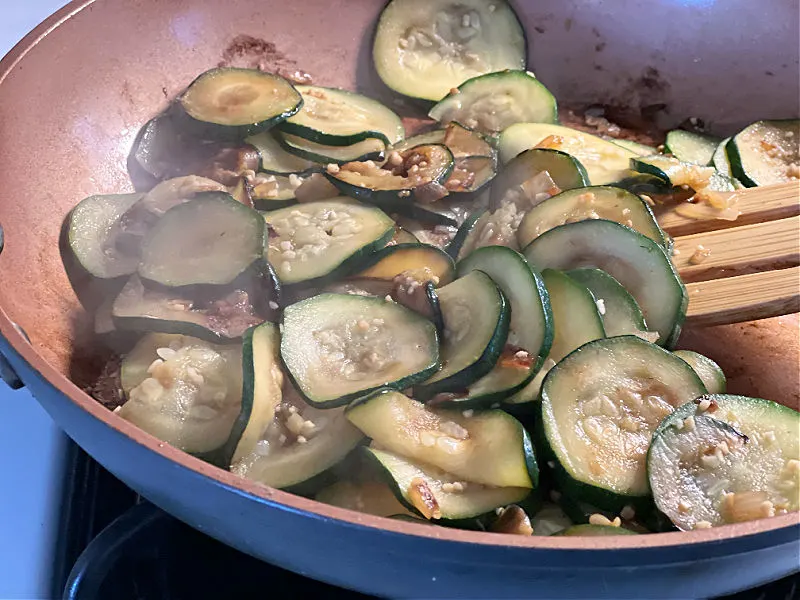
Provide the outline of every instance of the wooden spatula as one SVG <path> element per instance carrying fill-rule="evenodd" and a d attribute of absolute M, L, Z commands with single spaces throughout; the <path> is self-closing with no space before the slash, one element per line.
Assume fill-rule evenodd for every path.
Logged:
<path fill-rule="evenodd" d="M 660 215 L 658 219 L 665 231 L 674 237 L 674 263 L 685 283 L 690 299 L 686 321 L 699 325 L 713 325 L 746 321 L 800 312 L 800 182 L 794 182 L 733 192 L 740 215 L 736 220 L 696 220 L 679 215 L 673 210 Z"/>

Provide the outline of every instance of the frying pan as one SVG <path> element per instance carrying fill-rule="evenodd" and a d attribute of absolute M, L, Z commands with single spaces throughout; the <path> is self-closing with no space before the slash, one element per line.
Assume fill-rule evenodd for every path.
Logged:
<path fill-rule="evenodd" d="M 249 482 L 182 453 L 120 419 L 81 391 L 105 359 L 87 334 L 89 321 L 70 288 L 58 254 L 58 232 L 66 212 L 85 195 L 131 190 L 124 161 L 139 126 L 159 110 L 198 73 L 227 59 L 264 61 L 269 67 L 309 72 L 319 84 L 357 88 L 390 103 L 393 97 L 380 85 L 370 66 L 370 33 L 383 4 L 375 0 L 281 2 L 276 0 L 82 0 L 73 2 L 40 25 L 0 62 L 0 222 L 5 230 L 5 247 L 0 258 L 0 350 L 3 379 L 25 384 L 59 425 L 106 468 L 155 504 L 193 526 L 245 552 L 302 574 L 369 593 L 401 597 L 577 597 L 582 598 L 709 597 L 786 576 L 798 567 L 800 525 L 798 513 L 695 532 L 597 538 L 503 536 L 406 523 L 350 512 Z M 756 119 L 798 116 L 798 5 L 795 1 L 633 0 L 586 2 L 575 0 L 522 0 L 514 3 L 528 33 L 530 65 L 565 105 L 607 104 L 672 125 L 694 115 L 722 135 Z M 686 332 L 682 344 L 713 356 L 729 374 L 731 391 L 772 398 L 798 409 L 798 316 Z"/>

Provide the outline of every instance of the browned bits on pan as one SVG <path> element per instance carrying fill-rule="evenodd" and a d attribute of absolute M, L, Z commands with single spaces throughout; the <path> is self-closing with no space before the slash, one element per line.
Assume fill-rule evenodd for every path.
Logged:
<path fill-rule="evenodd" d="M 427 519 L 440 519 L 442 515 L 437 501 L 426 482 L 420 478 L 414 478 L 410 484 L 408 492 L 409 499 L 412 505 Z"/>
<path fill-rule="evenodd" d="M 297 63 L 280 51 L 274 43 L 266 40 L 245 34 L 241 34 L 234 37 L 222 53 L 218 67 L 235 67 L 256 69 L 277 74 L 296 84 L 313 84 L 312 76 L 298 68 Z"/>

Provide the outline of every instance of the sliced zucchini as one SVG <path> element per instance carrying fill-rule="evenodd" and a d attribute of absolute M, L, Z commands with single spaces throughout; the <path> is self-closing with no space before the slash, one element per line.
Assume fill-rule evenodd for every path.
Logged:
<path fill-rule="evenodd" d="M 699 398 L 678 409 L 664 420 L 655 433 L 647 461 L 649 479 L 656 505 L 680 529 L 686 530 L 758 519 L 800 510 L 800 413 L 782 405 L 763 399 L 724 395 L 707 395 Z"/>
<path fill-rule="evenodd" d="M 146 191 L 162 180 L 174 176 L 174 165 L 169 158 L 177 151 L 183 150 L 188 144 L 183 143 L 182 129 L 174 115 L 175 111 L 168 111 L 146 122 L 139 130 L 127 158 L 126 164 L 127 170 L 135 189 L 139 191 Z M 208 147 L 201 146 L 204 150 Z"/>
<path fill-rule="evenodd" d="M 331 505 L 383 517 L 402 516 L 414 517 L 416 513 L 412 513 L 402 504 L 398 501 L 392 490 L 386 483 L 375 481 L 355 482 L 343 480 L 337 482 L 322 490 L 315 496 L 315 500 Z"/>
<path fill-rule="evenodd" d="M 488 275 L 502 291 L 509 304 L 511 312 L 507 344 L 525 352 L 531 360 L 529 378 L 533 376 L 549 353 L 553 338 L 553 319 L 548 292 L 542 279 L 518 252 L 502 246 L 490 246 L 475 250 L 466 258 L 458 263 L 458 276 L 462 277 L 471 272 L 478 270 Z"/>
<path fill-rule="evenodd" d="M 283 316 L 282 358 L 299 390 L 310 404 L 322 408 L 340 406 L 381 386 L 404 389 L 428 378 L 438 368 L 439 354 L 437 335 L 434 325 L 411 310 L 382 298 L 325 293 L 286 307 Z"/>
<path fill-rule="evenodd" d="M 650 156 L 631 159 L 631 167 L 641 173 L 654 175 L 664 181 L 667 186 L 672 187 L 686 185 L 697 191 L 708 188 L 711 183 L 711 179 L 715 174 L 715 168 L 685 162 L 673 157 L 658 154 Z"/>
<path fill-rule="evenodd" d="M 324 287 L 326 292 L 373 296 L 393 301 L 419 314 L 425 318 L 433 322 L 438 333 L 443 332 L 443 321 L 434 283 L 428 278 L 432 277 L 429 270 L 423 269 L 416 272 L 405 272 L 393 279 L 361 278 L 355 278 Z"/>
<path fill-rule="evenodd" d="M 630 140 L 614 138 L 604 136 L 603 139 L 607 140 L 641 156 L 646 156 L 658 153 L 658 148 Z"/>
<path fill-rule="evenodd" d="M 436 286 L 448 285 L 455 278 L 455 266 L 452 259 L 443 250 L 427 244 L 413 243 L 389 245 L 368 257 L 362 270 L 351 276 L 355 278 L 376 279 L 391 281 L 403 274 L 415 275 L 425 280 L 432 280 Z"/>
<path fill-rule="evenodd" d="M 229 193 L 234 200 L 249 207 L 253 207 L 252 199 L 250 195 L 249 186 L 245 178 L 241 177 L 237 182 L 236 185 L 229 189 Z"/>
<path fill-rule="evenodd" d="M 275 268 L 282 283 L 295 284 L 302 282 L 306 284 L 321 283 L 358 269 L 364 259 L 390 240 L 394 232 L 394 222 L 380 209 L 358 203 L 347 198 L 340 197 L 314 202 L 309 202 L 264 213 L 263 218 L 270 226 L 267 257 Z"/>
<path fill-rule="evenodd" d="M 415 389 L 415 397 L 428 400 L 440 392 L 461 392 L 468 386 L 490 372 L 499 357 L 507 339 L 510 319 L 510 308 L 505 296 L 491 278 L 481 271 L 473 271 L 441 288 L 437 292 L 445 326 L 441 348 L 442 369 Z"/>
<path fill-rule="evenodd" d="M 541 392 L 542 426 L 548 447 L 563 471 L 555 471 L 566 475 L 561 484 L 561 492 L 608 510 L 618 510 L 629 502 L 644 501 L 649 493 L 645 461 L 652 435 L 661 420 L 679 406 L 703 394 L 705 389 L 698 377 L 687 364 L 670 353 L 635 336 L 599 339 L 586 344 L 566 357 L 553 368 L 545 379 Z"/>
<path fill-rule="evenodd" d="M 492 246 L 504 246 L 516 250 L 520 249 L 516 236 L 517 228 L 523 217 L 523 209 L 517 206 L 516 202 L 506 202 L 495 210 L 482 212 L 466 233 L 457 255 L 457 260 L 461 260 L 467 257 L 477 249 Z"/>
<path fill-rule="evenodd" d="M 354 161 L 383 160 L 386 147 L 384 140 L 376 138 L 369 138 L 347 146 L 334 146 L 317 143 L 288 133 L 280 133 L 277 138 L 285 150 L 289 153 L 309 161 L 324 164 L 343 164 Z"/>
<path fill-rule="evenodd" d="M 237 457 L 230 468 L 232 472 L 257 482 L 277 488 L 294 488 L 302 483 L 307 487 L 340 462 L 363 441 L 363 434 L 344 417 L 344 409 L 318 410 L 306 404 L 299 396 L 291 383 L 287 382 L 283 388 L 282 402 L 274 409 L 274 418 L 259 434 L 254 448 L 248 454 L 243 451 L 249 447 L 237 449 Z"/>
<path fill-rule="evenodd" d="M 392 146 L 392 150 L 401 153 L 414 147 L 422 145 L 439 144 L 445 144 L 446 129 L 439 128 L 421 133 L 401 140 Z M 455 151 L 449 146 L 451 150 L 455 157 Z"/>
<path fill-rule="evenodd" d="M 437 103 L 428 113 L 431 118 L 443 123 L 457 121 L 473 129 L 487 133 L 495 134 L 517 123 L 528 122 L 557 123 L 557 107 L 555 97 L 533 74 L 522 70 L 504 70 L 474 77 L 459 85 L 456 92 L 451 92 Z"/>
<path fill-rule="evenodd" d="M 620 282 L 636 300 L 642 311 L 649 329 L 659 333 L 659 343 L 671 347 L 677 341 L 688 302 L 687 293 L 674 267 L 661 246 L 644 236 L 627 227 L 611 221 L 598 219 L 573 223 L 557 227 L 536 238 L 522 253 L 536 269 L 553 268 L 567 270 L 579 267 L 593 267 L 602 269 Z"/>
<path fill-rule="evenodd" d="M 120 379 L 126 401 L 116 413 L 122 417 L 163 441 L 189 453 L 201 456 L 214 456 L 228 442 L 233 425 L 240 411 L 242 396 L 242 355 L 241 344 L 216 345 L 199 339 L 181 335 L 152 333 L 143 337 L 122 360 Z"/>
<path fill-rule="evenodd" d="M 437 129 L 408 138 L 394 145 L 393 150 L 400 153 L 419 145 L 443 144 L 449 148 L 455 160 L 454 172 L 449 176 L 450 184 L 447 189 L 455 192 L 468 191 L 473 192 L 478 190 L 490 180 L 496 172 L 496 153 L 492 145 L 483 134 L 463 126 L 457 122 L 450 122 L 445 129 Z"/>
<path fill-rule="evenodd" d="M 551 301 L 555 333 L 548 357 L 557 363 L 574 350 L 586 343 L 607 336 L 594 297 L 586 287 L 579 284 L 562 272 L 551 269 L 544 269 L 541 276 Z"/>
<path fill-rule="evenodd" d="M 504 399 L 502 403 L 503 407 L 513 413 L 517 409 L 522 408 L 523 414 L 528 406 L 537 406 L 529 404 L 538 402 L 542 384 L 547 374 L 556 363 L 548 357 L 544 362 L 541 368 L 535 376 L 521 389 L 509 397 Z"/>
<path fill-rule="evenodd" d="M 455 230 L 461 223 L 459 211 L 454 210 L 446 198 L 442 198 L 438 201 L 426 202 L 398 203 L 391 206 L 391 210 L 396 211 L 397 216 L 405 216 L 418 222 L 428 229 L 440 226 L 447 228 L 451 227 Z M 433 198 L 438 198 L 448 190 L 438 184 L 432 184 L 428 189 Z M 432 234 L 436 236 L 436 230 Z"/>
<path fill-rule="evenodd" d="M 264 321 L 255 309 L 247 291 L 240 289 L 227 289 L 220 293 L 212 294 L 195 293 L 191 294 L 164 287 L 146 286 L 137 275 L 133 275 L 113 302 L 111 314 L 115 327 L 124 330 L 156 331 L 189 335 L 215 342 L 222 342 L 241 337 L 247 329 Z"/>
<path fill-rule="evenodd" d="M 630 159 L 639 155 L 628 149 L 590 134 L 563 126 L 544 123 L 518 123 L 503 131 L 499 140 L 499 154 L 501 164 L 505 164 L 525 150 L 536 147 L 560 150 L 575 157 L 585 167 L 591 185 L 605 185 L 621 180 L 630 174 Z"/>
<path fill-rule="evenodd" d="M 274 419 L 276 409 L 281 403 L 284 377 L 280 366 L 280 334 L 278 325 L 271 323 L 264 323 L 248 330 L 243 337 L 242 344 L 243 385 L 241 410 L 237 419 L 233 426 L 230 439 L 231 462 L 237 462 L 256 450 L 263 433 Z"/>
<path fill-rule="evenodd" d="M 297 85 L 296 89 L 304 99 L 302 109 L 279 126 L 282 131 L 316 142 L 333 146 L 347 146 L 371 138 L 381 139 L 388 145 L 403 139 L 405 133 L 401 119 L 391 110 L 377 101 L 362 95 L 341 89 L 304 85 Z"/>
<path fill-rule="evenodd" d="M 372 161 L 346 163 L 337 169 L 328 169 L 325 174 L 328 178 L 343 194 L 389 208 L 401 210 L 414 201 L 427 202 L 438 200 L 449 192 L 443 186 L 453 169 L 454 161 L 452 153 L 446 146 L 439 144 L 433 144 L 413 147 L 401 153 L 392 154 L 389 161 L 381 166 Z M 437 187 L 439 197 L 426 198 L 426 192 L 429 196 L 432 187 Z"/>
<path fill-rule="evenodd" d="M 467 242 L 470 237 L 474 238 L 477 233 L 476 228 L 481 217 L 487 214 L 487 209 L 482 209 L 476 211 L 466 218 L 450 242 L 446 247 L 446 252 L 454 259 L 465 258 L 475 246 L 475 239 L 468 246 Z M 462 248 L 468 247 L 466 251 L 462 254 Z"/>
<path fill-rule="evenodd" d="M 399 501 L 410 509 L 428 519 L 437 520 L 456 520 L 479 516 L 497 508 L 520 502 L 530 494 L 530 487 L 492 487 L 461 480 L 434 467 L 421 463 L 416 463 L 393 453 L 375 448 L 365 448 L 366 452 L 378 465 Z"/>
<path fill-rule="evenodd" d="M 710 394 L 724 394 L 726 390 L 727 381 L 724 373 L 718 364 L 709 358 L 699 353 L 687 350 L 674 350 L 674 354 L 689 364 L 699 377 Z"/>
<path fill-rule="evenodd" d="M 445 225 L 438 227 L 433 227 L 428 223 L 398 214 L 393 217 L 398 225 L 409 232 L 416 237 L 419 242 L 429 244 L 446 250 L 447 246 L 454 236 L 458 228 L 458 225 Z"/>
<path fill-rule="evenodd" d="M 733 176 L 748 187 L 761 186 L 799 180 L 800 176 L 800 119 L 775 121 L 759 121 L 750 125 L 734 136 L 726 145 L 727 155 L 730 161 Z"/>
<path fill-rule="evenodd" d="M 247 138 L 245 142 L 255 148 L 259 156 L 259 171 L 277 175 L 303 175 L 321 169 L 319 164 L 287 152 L 272 132 L 263 132 Z"/>
<path fill-rule="evenodd" d="M 673 192 L 673 188 L 662 178 L 648 173 L 635 173 L 609 185 L 627 190 L 632 193 L 639 195 L 643 194 L 648 195 L 668 195 Z"/>
<path fill-rule="evenodd" d="M 321 288 L 311 287 L 302 287 L 298 286 L 290 300 L 287 304 L 292 304 L 309 298 L 321 292 L 341 294 L 348 294 L 362 296 L 373 296 L 379 298 L 384 298 L 392 292 L 393 282 L 375 279 L 352 279 L 350 280 L 340 280 L 326 285 Z"/>
<path fill-rule="evenodd" d="M 347 418 L 381 449 L 439 468 L 454 476 L 476 483 L 499 487 L 535 487 L 538 481 L 538 469 L 528 434 L 517 420 L 500 410 L 479 412 L 466 418 L 460 410 L 435 410 L 396 391 L 382 390 L 356 402 L 346 410 Z"/>
<path fill-rule="evenodd" d="M 272 127 L 298 112 L 303 104 L 303 99 L 296 89 L 285 79 L 277 75 L 254 69 L 226 68 L 216 68 L 205 72 L 196 78 L 179 97 L 178 101 L 189 118 L 187 122 L 198 135 L 224 139 L 241 139 Z"/>
<path fill-rule="evenodd" d="M 683 162 L 704 166 L 712 164 L 713 156 L 720 142 L 719 138 L 683 130 L 674 130 L 667 133 L 665 145 L 665 152 L 672 155 L 677 159 Z M 655 154 L 654 151 L 649 154 Z"/>
<path fill-rule="evenodd" d="M 213 198 L 219 192 L 227 193 L 227 188 L 219 182 L 202 176 L 192 175 L 186 175 L 173 178 L 160 182 L 147 192 L 138 203 L 131 208 L 124 218 L 126 228 L 134 230 L 137 226 L 145 231 L 170 209 L 199 197 L 203 197 L 207 194 Z M 224 193 L 222 197 L 227 197 Z"/>
<path fill-rule="evenodd" d="M 258 173 L 249 187 L 249 195 L 253 205 L 257 209 L 263 211 L 269 211 L 290 206 L 297 203 L 297 191 L 304 181 L 303 177 L 292 174 L 287 176 L 263 173 Z"/>
<path fill-rule="evenodd" d="M 211 193 L 204 194 L 168 210 L 146 235 L 142 243 L 141 261 L 138 267 L 138 274 L 145 279 L 167 286 L 173 287 L 197 284 L 213 284 L 222 285 L 230 283 L 257 260 L 261 259 L 263 253 L 265 226 L 264 221 L 259 213 L 237 202 L 226 193 Z"/>
<path fill-rule="evenodd" d="M 258 154 L 252 146 L 234 141 L 209 140 L 199 138 L 195 129 L 198 123 L 185 123 L 189 120 L 179 103 L 174 103 L 163 113 L 147 122 L 139 131 L 127 160 L 128 171 L 136 191 L 147 191 L 160 182 L 169 179 L 193 174 L 207 176 L 226 185 L 236 183 L 230 179 L 245 170 L 256 170 L 258 166 Z"/>
<path fill-rule="evenodd" d="M 619 282 L 606 272 L 596 268 L 580 268 L 571 270 L 566 273 L 569 277 L 587 288 L 592 294 L 603 322 L 603 326 L 607 336 L 612 337 L 624 335 L 635 335 L 648 331 L 639 305 L 633 297 Z"/>
<path fill-rule="evenodd" d="M 730 137 L 722 140 L 718 145 L 712 157 L 712 164 L 717 170 L 721 174 L 732 177 L 731 165 L 727 153 L 726 147 L 731 138 Z"/>
<path fill-rule="evenodd" d="M 729 179 L 735 189 L 742 189 L 746 187 L 742 182 L 732 176 L 732 172 L 726 149 L 726 145 L 730 138 L 725 138 L 720 144 L 714 154 L 712 164 L 717 170 L 717 174 L 726 178 Z"/>
<path fill-rule="evenodd" d="M 517 235 L 520 246 L 524 248 L 543 233 L 557 226 L 584 220 L 601 218 L 623 224 L 650 238 L 664 248 L 667 244 L 665 235 L 659 226 L 649 206 L 635 194 L 617 187 L 605 186 L 594 186 L 565 191 L 533 207 L 525 216 L 520 224 Z"/>
<path fill-rule="evenodd" d="M 448 192 L 457 194 L 462 193 L 474 193 L 485 188 L 495 177 L 497 173 L 495 156 L 470 156 L 455 159 L 453 171 L 443 185 Z"/>
<path fill-rule="evenodd" d="M 516 406 L 538 401 L 542 384 L 550 369 L 565 356 L 587 342 L 605 337 L 606 333 L 595 299 L 585 287 L 577 284 L 561 272 L 551 270 L 544 270 L 542 276 L 549 296 L 552 309 L 553 337 L 550 353 L 535 376 L 526 386 L 504 401 L 506 406 Z"/>
<path fill-rule="evenodd" d="M 114 278 L 132 274 L 136 271 L 139 261 L 139 249 L 120 243 L 125 232 L 121 222 L 122 217 L 142 198 L 142 194 L 121 194 L 117 195 L 99 195 L 91 196 L 83 200 L 69 213 L 67 225 L 67 238 L 70 250 L 78 262 L 88 273 L 99 278 Z"/>
<path fill-rule="evenodd" d="M 505 201 L 518 201 L 520 196 L 525 197 L 525 206 L 535 206 L 552 195 L 552 193 L 542 193 L 538 186 L 528 185 L 536 176 L 546 171 L 554 185 L 561 191 L 584 187 L 588 185 L 588 177 L 584 168 L 573 156 L 557 150 L 537 148 L 532 148 L 521 153 L 506 164 L 502 172 L 497 178 L 492 187 L 491 196 L 493 205 L 498 206 Z"/>
<path fill-rule="evenodd" d="M 491 157 L 495 156 L 496 152 L 488 137 L 483 134 L 456 121 L 451 121 L 446 127 L 444 131 L 444 136 L 441 142 L 449 147 L 455 158 L 478 157 Z"/>
<path fill-rule="evenodd" d="M 580 524 L 571 526 L 564 530 L 554 534 L 557 536 L 571 536 L 598 537 L 627 535 L 638 535 L 637 533 L 628 529 L 619 526 L 607 525 Z"/>
<path fill-rule="evenodd" d="M 486 375 L 469 385 L 465 391 L 460 393 L 438 394 L 430 403 L 438 407 L 458 409 L 457 410 L 495 408 L 508 398 L 526 386 L 531 379 L 535 364 L 533 357 L 513 346 L 506 345 L 491 371 Z"/>
<path fill-rule="evenodd" d="M 407 96 L 437 101 L 471 77 L 505 69 L 520 69 L 525 67 L 526 55 L 526 43 L 523 29 L 514 11 L 505 0 L 501 0 L 488 4 L 482 0 L 466 0 L 456 3 L 449 0 L 392 0 L 383 10 L 378 23 L 373 45 L 373 60 L 377 73 L 388 87 Z"/>
<path fill-rule="evenodd" d="M 418 239 L 415 235 L 409 231 L 399 226 L 395 228 L 395 232 L 392 239 L 388 245 L 411 244 L 417 244 L 422 242 Z"/>

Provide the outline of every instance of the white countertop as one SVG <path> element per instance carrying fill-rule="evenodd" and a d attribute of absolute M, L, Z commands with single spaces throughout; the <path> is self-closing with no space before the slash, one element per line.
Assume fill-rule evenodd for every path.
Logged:
<path fill-rule="evenodd" d="M 67 439 L 26 389 L 11 391 L 0 381 L 0 516 L 0 599 L 37 599 L 50 597 L 52 556 L 59 520 L 65 454 Z M 4 55 L 21 38 L 47 16 L 65 4 L 67 0 L 0 0 L 0 56 Z"/>

